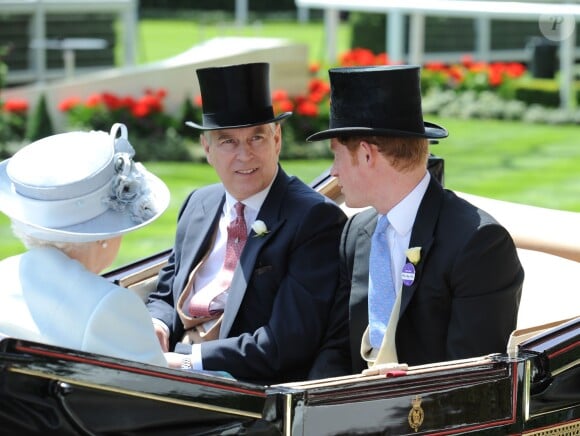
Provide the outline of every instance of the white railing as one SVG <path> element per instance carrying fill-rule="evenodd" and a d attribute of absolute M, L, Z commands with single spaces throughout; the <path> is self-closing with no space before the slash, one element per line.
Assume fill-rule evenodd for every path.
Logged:
<path fill-rule="evenodd" d="M 0 0 L 0 15 L 31 14 L 31 24 L 29 49 L 31 53 L 32 65 L 29 70 L 17 72 L 20 76 L 26 77 L 28 81 L 44 82 L 47 78 L 46 57 L 46 50 L 51 49 L 51 44 L 46 38 L 46 20 L 47 14 L 56 13 L 86 13 L 109 12 L 117 14 L 121 23 L 123 54 L 123 65 L 128 66 L 136 65 L 137 49 L 136 45 L 138 38 L 137 0 Z M 62 55 L 68 54 L 70 59 L 70 51 Z"/>

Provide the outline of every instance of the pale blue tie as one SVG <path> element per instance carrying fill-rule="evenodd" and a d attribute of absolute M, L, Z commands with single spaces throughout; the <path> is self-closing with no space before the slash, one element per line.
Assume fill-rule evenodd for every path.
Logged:
<path fill-rule="evenodd" d="M 371 245 L 369 265 L 369 289 L 368 293 L 369 313 L 369 336 L 372 348 L 380 348 L 395 300 L 395 293 L 391 270 L 391 258 L 387 240 L 386 230 L 389 224 L 388 218 L 384 215 L 379 215 L 379 217 L 376 228 L 371 240 Z"/>

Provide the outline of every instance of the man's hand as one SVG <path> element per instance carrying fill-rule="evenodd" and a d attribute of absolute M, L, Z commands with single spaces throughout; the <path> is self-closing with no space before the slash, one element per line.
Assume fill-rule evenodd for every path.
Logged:
<path fill-rule="evenodd" d="M 153 323 L 154 327 L 155 333 L 158 339 L 163 352 L 167 353 L 169 350 L 169 336 L 167 333 L 166 329 L 156 323 Z"/>
<path fill-rule="evenodd" d="M 191 356 L 183 354 L 172 352 L 167 352 L 164 354 L 170 368 L 174 368 L 181 369 L 191 370 Z"/>

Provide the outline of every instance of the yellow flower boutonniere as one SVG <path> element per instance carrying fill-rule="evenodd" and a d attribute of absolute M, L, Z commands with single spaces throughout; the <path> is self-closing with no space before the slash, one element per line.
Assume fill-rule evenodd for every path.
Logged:
<path fill-rule="evenodd" d="M 421 258 L 421 247 L 409 247 L 405 252 L 408 262 L 404 265 L 401 276 L 404 286 L 410 286 L 414 283 L 416 272 L 415 267 L 419 262 Z"/>
<path fill-rule="evenodd" d="M 269 231 L 265 223 L 261 220 L 257 220 L 252 224 L 251 228 L 255 233 L 254 237 L 261 237 L 265 235 L 270 232 Z"/>
<path fill-rule="evenodd" d="M 421 259 L 421 247 L 411 247 L 407 249 L 405 253 L 407 258 L 413 265 L 417 265 Z"/>

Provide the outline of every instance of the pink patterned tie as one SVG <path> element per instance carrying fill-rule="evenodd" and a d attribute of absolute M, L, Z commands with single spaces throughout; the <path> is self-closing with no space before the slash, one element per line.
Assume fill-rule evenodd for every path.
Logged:
<path fill-rule="evenodd" d="M 223 266 L 214 279 L 204 287 L 195 293 L 191 299 L 189 307 L 189 314 L 196 317 L 207 317 L 215 315 L 218 312 L 210 310 L 210 304 L 214 299 L 229 288 L 238 261 L 247 239 L 247 229 L 244 217 L 244 211 L 245 205 L 238 201 L 234 206 L 236 212 L 236 216 L 234 220 L 229 223 L 227 230 L 228 233 L 225 258 Z"/>

